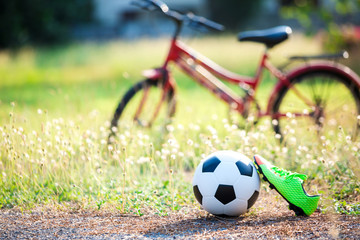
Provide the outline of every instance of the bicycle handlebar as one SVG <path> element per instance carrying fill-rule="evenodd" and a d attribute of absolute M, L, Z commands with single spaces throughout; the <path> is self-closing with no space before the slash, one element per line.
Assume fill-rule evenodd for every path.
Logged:
<path fill-rule="evenodd" d="M 159 10 L 168 17 L 174 20 L 178 23 L 182 23 L 183 22 L 189 26 L 193 28 L 198 30 L 209 29 L 213 30 L 222 31 L 224 30 L 224 26 L 200 16 L 197 16 L 191 13 L 185 14 L 185 15 L 178 12 L 170 9 L 165 3 L 159 0 L 134 0 L 130 3 L 143 9 L 148 11 L 152 11 Z"/>
<path fill-rule="evenodd" d="M 203 27 L 209 28 L 210 29 L 219 31 L 223 31 L 225 28 L 224 26 L 220 24 L 205 18 L 200 16 L 195 15 L 191 13 L 189 13 L 185 15 L 187 20 L 189 20 L 188 26 L 198 29 L 200 29 Z"/>

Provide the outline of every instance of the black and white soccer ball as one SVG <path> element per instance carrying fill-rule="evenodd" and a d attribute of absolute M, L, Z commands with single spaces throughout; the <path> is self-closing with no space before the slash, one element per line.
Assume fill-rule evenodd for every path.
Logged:
<path fill-rule="evenodd" d="M 234 217 L 245 213 L 249 208 L 253 206 L 259 196 L 260 184 L 260 178 L 252 161 L 242 154 L 234 151 L 218 151 L 213 153 L 201 161 L 195 172 L 193 180 L 193 189 L 196 199 L 203 207 L 207 211 L 215 215 L 229 216 Z"/>

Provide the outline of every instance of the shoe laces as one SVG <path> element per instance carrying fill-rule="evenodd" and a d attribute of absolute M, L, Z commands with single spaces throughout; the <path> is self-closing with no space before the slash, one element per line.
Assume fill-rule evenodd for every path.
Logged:
<path fill-rule="evenodd" d="M 279 168 L 275 166 L 271 168 L 273 171 L 281 177 L 284 177 L 286 182 L 290 181 L 295 178 L 298 178 L 303 181 L 307 179 L 307 175 L 303 174 L 298 174 L 300 173 L 293 172 Z"/>

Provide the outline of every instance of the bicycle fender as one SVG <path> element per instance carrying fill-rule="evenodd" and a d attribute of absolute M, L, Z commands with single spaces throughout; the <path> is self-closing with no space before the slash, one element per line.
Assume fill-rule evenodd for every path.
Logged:
<path fill-rule="evenodd" d="M 330 72 L 337 75 L 345 77 L 349 79 L 355 83 L 360 89 L 360 77 L 352 70 L 348 67 L 338 63 L 326 61 L 318 61 L 320 62 L 308 63 L 296 68 L 287 73 L 285 77 L 287 81 L 283 81 L 279 80 L 272 91 L 268 102 L 267 111 L 268 114 L 271 113 L 271 110 L 276 99 L 279 91 L 284 87 L 285 87 L 289 84 L 289 80 L 300 76 L 308 73 L 322 71 L 326 72 Z"/>

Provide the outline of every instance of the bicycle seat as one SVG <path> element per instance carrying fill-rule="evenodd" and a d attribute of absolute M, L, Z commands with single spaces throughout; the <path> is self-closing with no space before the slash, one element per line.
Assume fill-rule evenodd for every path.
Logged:
<path fill-rule="evenodd" d="M 292 29 L 288 26 L 278 26 L 276 27 L 262 30 L 248 31 L 242 32 L 238 34 L 238 40 L 241 41 L 248 41 L 257 42 L 265 44 L 268 48 L 274 47 L 275 45 L 280 43 L 287 39 L 292 32 Z"/>

